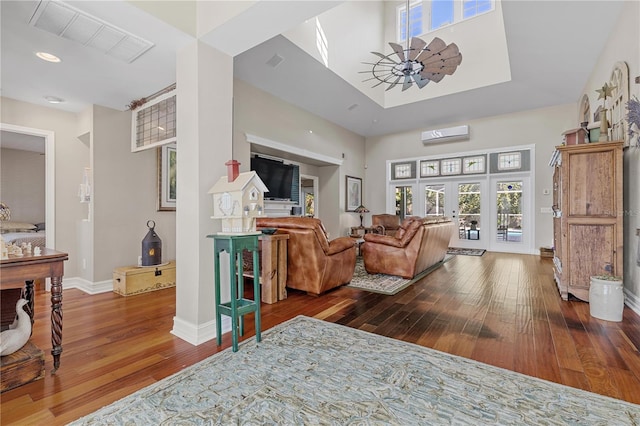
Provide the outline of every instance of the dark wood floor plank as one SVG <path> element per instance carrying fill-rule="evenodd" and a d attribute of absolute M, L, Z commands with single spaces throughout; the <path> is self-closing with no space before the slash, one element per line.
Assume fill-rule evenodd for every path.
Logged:
<path fill-rule="evenodd" d="M 342 287 L 316 298 L 295 290 L 289 290 L 287 299 L 271 305 L 262 304 L 262 326 L 264 331 L 301 314 L 422 345 L 570 386 L 637 403 L 640 399 L 640 317 L 626 307 L 623 322 L 607 322 L 589 317 L 589 304 L 575 300 L 561 301 L 553 278 L 551 261 L 537 256 L 486 252 L 483 256 L 457 256 L 398 294 L 390 296 Z M 65 424 L 229 347 L 231 343 L 229 333 L 224 334 L 221 347 L 213 340 L 194 346 L 170 334 L 175 313 L 175 287 L 140 295 L 125 297 L 110 293 L 90 295 L 74 289 L 64 290 L 64 324 L 61 366 L 56 374 L 1 394 L 0 421 L 2 425 Z M 36 292 L 36 321 L 32 341 L 44 351 L 47 371 L 52 369 L 49 320 L 51 296 L 40 289 Z M 253 315 L 245 319 L 245 335 L 240 340 L 254 339 Z"/>

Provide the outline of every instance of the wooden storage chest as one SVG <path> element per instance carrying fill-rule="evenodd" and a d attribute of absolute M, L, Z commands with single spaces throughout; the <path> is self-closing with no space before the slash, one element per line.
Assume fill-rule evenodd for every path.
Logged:
<path fill-rule="evenodd" d="M 118 294 L 125 296 L 139 294 L 161 289 L 172 287 L 176 286 L 176 264 L 174 260 L 167 263 L 155 266 L 130 266 L 115 268 L 113 272 L 113 291 Z"/>
<path fill-rule="evenodd" d="M 39 379 L 43 378 L 45 374 L 44 359 L 43 351 L 28 340 L 27 343 L 19 350 L 11 354 L 0 357 L 0 393 L 12 389 Z"/>

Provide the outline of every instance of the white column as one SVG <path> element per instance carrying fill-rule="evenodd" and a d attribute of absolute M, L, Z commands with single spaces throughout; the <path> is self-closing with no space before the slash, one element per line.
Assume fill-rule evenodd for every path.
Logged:
<path fill-rule="evenodd" d="M 212 214 L 212 198 L 207 192 L 220 177 L 226 174 L 225 162 L 232 158 L 233 58 L 198 41 L 179 52 L 177 56 L 177 126 L 178 132 L 177 173 L 176 244 L 177 275 L 176 280 L 176 314 L 174 318 L 173 334 L 195 345 L 205 342 L 215 337 L 215 314 L 213 260 L 213 240 L 205 236 L 220 231 L 220 224 L 210 218 Z"/>

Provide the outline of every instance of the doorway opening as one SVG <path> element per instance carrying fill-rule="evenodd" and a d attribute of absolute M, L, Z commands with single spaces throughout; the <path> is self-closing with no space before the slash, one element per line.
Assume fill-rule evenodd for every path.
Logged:
<path fill-rule="evenodd" d="M 307 217 L 317 217 L 319 214 L 319 180 L 318 176 L 302 175 L 300 177 L 300 202 L 302 209 L 302 214 Z"/>

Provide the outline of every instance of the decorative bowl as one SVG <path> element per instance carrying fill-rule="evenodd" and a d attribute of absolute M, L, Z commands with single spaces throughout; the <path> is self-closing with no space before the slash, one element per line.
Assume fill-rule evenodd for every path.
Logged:
<path fill-rule="evenodd" d="M 262 228 L 261 231 L 264 234 L 270 235 L 274 234 L 277 230 L 277 228 Z"/>

